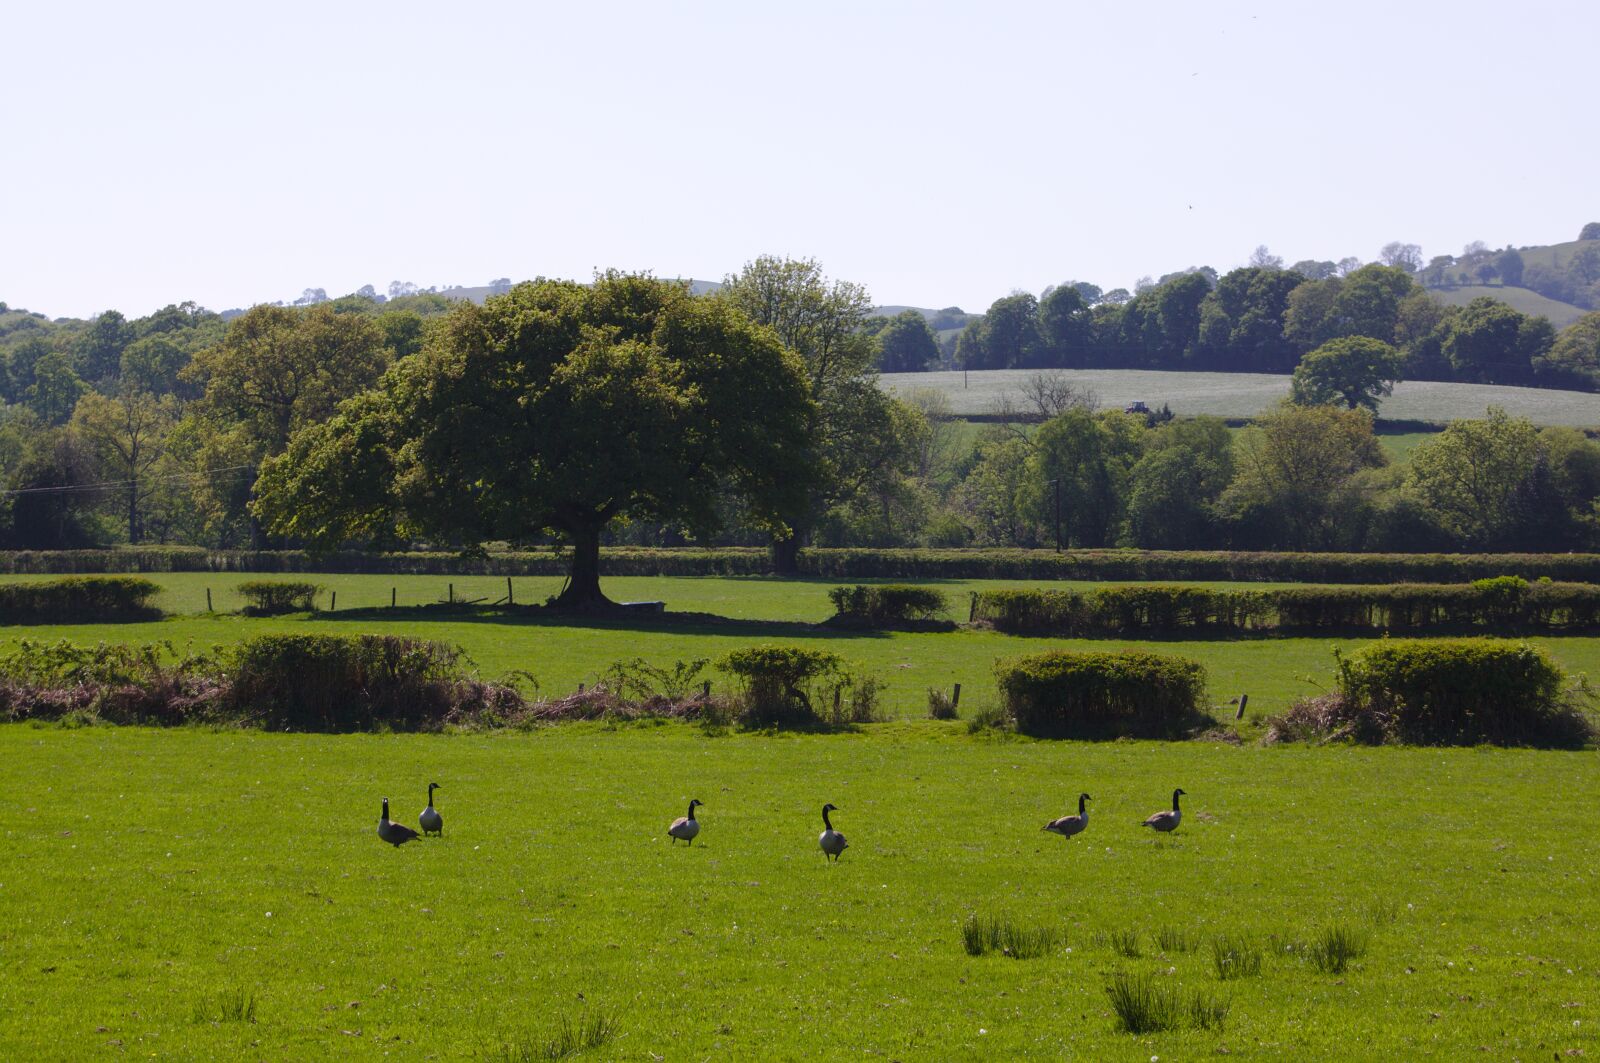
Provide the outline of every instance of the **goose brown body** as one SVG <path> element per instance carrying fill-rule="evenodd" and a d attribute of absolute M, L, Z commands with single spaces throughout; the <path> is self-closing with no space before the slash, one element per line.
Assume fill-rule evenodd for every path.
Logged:
<path fill-rule="evenodd" d="M 386 797 L 382 802 L 382 813 L 377 828 L 377 833 L 381 840 L 397 847 L 419 837 L 418 832 L 402 824 L 394 822 L 389 819 L 389 802 Z"/>
<path fill-rule="evenodd" d="M 419 824 L 424 834 L 431 833 L 441 835 L 443 823 L 441 814 L 433 807 L 433 790 L 442 788 L 436 783 L 430 783 L 428 787 L 428 801 L 426 806 L 419 816 Z"/>
<path fill-rule="evenodd" d="M 1181 789 L 1175 789 L 1173 796 L 1173 807 L 1169 810 L 1164 810 L 1151 815 L 1144 820 L 1142 825 L 1149 827 L 1159 832 L 1170 832 L 1176 829 L 1181 821 L 1181 812 L 1178 799 L 1187 793 Z"/>
<path fill-rule="evenodd" d="M 838 811 L 836 807 L 830 803 L 823 806 L 822 815 L 825 829 L 819 837 L 819 846 L 825 854 L 825 858 L 831 857 L 836 863 L 844 850 L 848 847 L 848 843 L 843 834 L 833 829 L 829 815 L 831 811 Z"/>
<path fill-rule="evenodd" d="M 695 809 L 704 803 L 695 798 L 690 800 L 687 815 L 676 819 L 670 824 L 667 833 L 674 840 L 685 840 L 690 846 L 699 832 L 700 827 L 695 816 Z"/>
<path fill-rule="evenodd" d="M 1080 793 L 1079 798 L 1079 811 L 1077 815 L 1071 815 L 1058 818 L 1045 825 L 1042 829 L 1066 837 L 1071 837 L 1084 831 L 1087 826 L 1087 818 L 1086 801 L 1093 799 L 1085 793 Z"/>

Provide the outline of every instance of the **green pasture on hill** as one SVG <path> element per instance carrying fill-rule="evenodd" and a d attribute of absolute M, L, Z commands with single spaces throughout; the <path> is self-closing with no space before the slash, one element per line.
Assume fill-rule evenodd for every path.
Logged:
<path fill-rule="evenodd" d="M 1157 408 L 1167 404 L 1179 416 L 1210 415 L 1231 418 L 1253 418 L 1287 397 L 1291 380 L 1289 375 L 1141 370 L 1060 370 L 1069 381 L 1094 393 L 1102 408 L 1120 409 L 1137 399 Z M 1488 406 L 1500 406 L 1513 416 L 1526 416 L 1538 425 L 1600 426 L 1600 393 L 1448 382 L 1402 381 L 1379 406 L 1380 418 L 1445 423 L 1454 419 L 1482 418 Z M 950 371 L 880 375 L 880 385 L 899 396 L 922 388 L 942 392 L 958 417 L 998 413 L 1007 395 L 1021 409 L 1021 387 L 1037 370 L 989 370 L 966 373 Z"/>
<path fill-rule="evenodd" d="M 1247 747 L 1205 743 L 1055 743 L 967 736 L 960 724 L 913 723 L 829 736 L 704 735 L 692 725 L 560 726 L 520 734 L 343 736 L 0 726 L 8 810 L 0 823 L 0 1059 L 537 1059 L 554 1046 L 562 1021 L 605 1018 L 612 1037 L 580 1059 L 718 1059 L 1546 1059 L 1600 1053 L 1600 848 L 1590 822 L 1600 763 L 1593 752 Z M 1103 986 L 1120 971 L 1227 1007 L 1221 1028 L 1119 1033 Z M 971 914 L 1003 915 L 1062 935 L 1040 959 L 966 955 L 960 927 Z M 374 837 L 379 797 L 395 798 L 397 816 L 413 823 L 428 781 L 438 781 L 446 835 L 393 849 Z M 1342 974 L 1318 972 L 1302 948 L 1336 925 L 1368 943 Z M 1260 975 L 1220 982 L 1209 949 L 1215 935 L 1239 935 L 1262 954 Z M 1094 796 L 1088 832 L 1070 841 L 1039 831 L 1084 789 Z M 1136 825 L 1179 785 L 1188 791 L 1181 830 L 1159 839 Z M 701 839 L 691 848 L 669 845 L 663 829 L 693 796 L 703 800 Z M 824 800 L 851 844 L 839 865 L 825 864 L 815 845 Z M 1138 956 L 1116 951 L 1129 934 Z"/>

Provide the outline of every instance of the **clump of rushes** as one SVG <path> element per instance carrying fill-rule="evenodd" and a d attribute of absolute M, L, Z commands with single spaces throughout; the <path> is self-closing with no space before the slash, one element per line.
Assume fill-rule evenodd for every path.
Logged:
<path fill-rule="evenodd" d="M 1179 990 L 1162 985 L 1148 975 L 1138 975 L 1118 971 L 1107 980 L 1105 989 L 1120 1030 L 1137 1035 L 1174 1029 L 1184 1022 L 1198 1029 L 1215 1030 L 1221 1027 L 1230 1009 L 1230 1003 L 1201 992 L 1184 994 Z"/>
<path fill-rule="evenodd" d="M 254 1023 L 257 1003 L 255 995 L 240 987 L 235 989 L 219 991 L 215 997 L 204 996 L 195 1004 L 193 1015 L 195 1023 L 218 1023 L 225 1022 Z"/>
<path fill-rule="evenodd" d="M 1262 949 L 1242 936 L 1232 935 L 1222 935 L 1213 938 L 1211 942 L 1212 959 L 1215 972 L 1219 980 L 1228 980 L 1259 975 L 1262 963 Z"/>
<path fill-rule="evenodd" d="M 1368 938 L 1366 932 L 1341 924 L 1334 924 L 1321 929 L 1306 950 L 1306 954 L 1315 968 L 1322 973 L 1340 974 L 1344 972 L 1351 961 L 1361 958 L 1367 950 Z"/>
<path fill-rule="evenodd" d="M 1016 959 L 1029 959 L 1044 955 L 1056 948 L 1062 939 L 1060 931 L 1052 927 L 1020 925 L 1008 915 L 986 916 L 973 914 L 962 925 L 963 947 L 970 956 L 981 956 L 993 951 Z"/>
<path fill-rule="evenodd" d="M 1138 958 L 1141 954 L 1140 935 L 1136 929 L 1111 931 L 1107 937 L 1111 946 L 1118 954 L 1128 958 Z"/>
<path fill-rule="evenodd" d="M 501 1063 L 531 1063 L 557 1061 L 603 1046 L 614 1036 L 616 1029 L 615 1019 L 608 1012 L 598 1010 L 582 1014 L 576 1021 L 569 1016 L 563 1016 L 555 1036 L 540 1044 L 527 1037 L 510 1037 L 503 1035 L 494 1043 L 487 1046 L 479 1053 L 481 1057 Z"/>
<path fill-rule="evenodd" d="M 1199 943 L 1199 936 L 1182 928 L 1164 927 L 1157 931 L 1156 940 L 1160 953 L 1187 953 L 1193 951 Z"/>

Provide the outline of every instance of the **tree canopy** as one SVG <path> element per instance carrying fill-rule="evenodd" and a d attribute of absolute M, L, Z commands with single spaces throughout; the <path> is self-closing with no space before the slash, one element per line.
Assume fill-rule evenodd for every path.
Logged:
<path fill-rule="evenodd" d="M 1362 336 L 1332 340 L 1304 356 L 1294 371 L 1291 384 L 1291 400 L 1302 405 L 1344 404 L 1349 409 L 1364 408 L 1376 413 L 1380 397 L 1389 395 L 1403 372 L 1404 356 L 1388 343 Z"/>
<path fill-rule="evenodd" d="M 803 366 L 768 330 L 756 326 L 728 300 L 696 299 L 680 284 L 608 272 L 589 285 L 552 281 L 522 284 L 477 306 L 462 303 L 448 315 L 419 354 L 392 367 L 377 388 L 345 402 L 331 419 L 298 430 L 283 455 L 263 465 L 256 511 L 272 531 L 324 547 L 400 532 L 469 547 L 493 540 L 524 541 L 550 529 L 564 534 L 573 545 L 571 577 L 558 602 L 579 608 L 607 604 L 599 585 L 599 541 L 606 527 L 619 518 L 672 522 L 704 535 L 720 526 L 725 499 L 740 499 L 752 520 L 777 528 L 809 481 L 809 434 L 813 414 Z"/>

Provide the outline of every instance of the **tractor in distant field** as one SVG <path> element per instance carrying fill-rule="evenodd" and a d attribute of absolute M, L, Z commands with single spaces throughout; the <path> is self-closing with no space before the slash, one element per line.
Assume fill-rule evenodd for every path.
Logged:
<path fill-rule="evenodd" d="M 1135 414 L 1148 415 L 1150 411 L 1145 400 L 1132 400 L 1125 408 L 1123 412 L 1126 414 Z"/>

